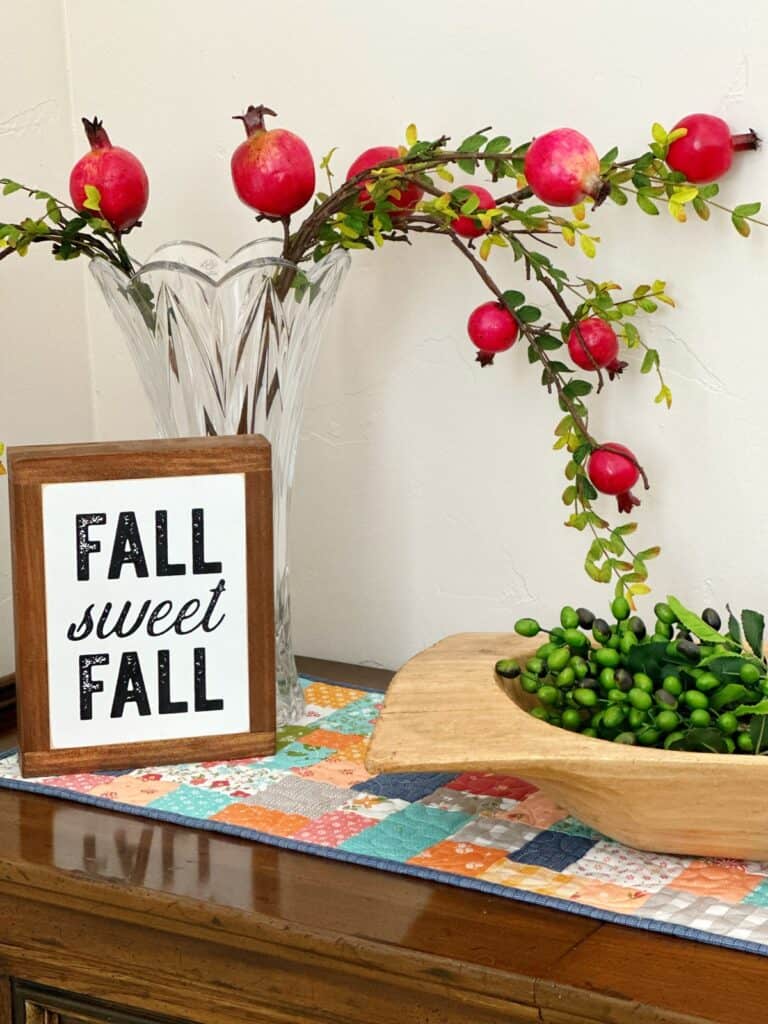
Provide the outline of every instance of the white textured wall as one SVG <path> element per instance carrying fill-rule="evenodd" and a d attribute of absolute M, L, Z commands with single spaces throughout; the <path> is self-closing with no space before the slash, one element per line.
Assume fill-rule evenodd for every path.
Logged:
<path fill-rule="evenodd" d="M 0 440 L 10 444 L 89 440 L 92 432 L 92 398 L 84 303 L 83 274 L 78 264 L 55 266 L 50 257 L 33 249 L 24 261 L 13 256 L 0 265 Z M 73 153 L 70 83 L 61 6 L 48 0 L 26 0 L 3 9 L 4 48 L 0 68 L 0 174 L 43 189 L 64 190 Z M 13 669 L 10 555 L 6 477 L 0 478 L 0 676 Z M 30 202 L 15 195 L 0 199 L 0 221 L 25 215 Z"/>
<path fill-rule="evenodd" d="M 447 131 L 458 138 L 487 123 L 519 140 L 564 123 L 583 130 L 602 152 L 617 142 L 629 156 L 645 143 L 649 126 L 699 109 L 721 114 L 738 130 L 753 126 L 768 136 L 768 12 L 750 0 L 713 5 L 696 18 L 684 4 L 645 14 L 613 4 L 487 0 L 483 5 L 393 0 L 383 17 L 376 6 L 337 0 L 276 5 L 245 0 L 162 0 L 65 0 L 74 112 L 105 116 L 114 139 L 136 150 L 149 169 L 153 192 L 144 230 L 131 241 L 140 253 L 171 237 L 189 236 L 229 251 L 251 238 L 253 223 L 230 189 L 227 162 L 241 130 L 228 118 L 250 102 L 273 104 L 283 124 L 304 136 L 318 158 L 335 144 L 339 172 L 366 146 L 398 142 L 411 119 L 425 136 Z M 549 450 L 557 409 L 536 382 L 522 347 L 481 372 L 465 337 L 466 314 L 487 295 L 449 245 L 434 240 L 356 258 L 330 326 L 311 391 L 299 459 L 293 523 L 294 591 L 298 646 L 305 653 L 390 665 L 454 630 L 506 628 L 520 614 L 609 597 L 581 573 L 584 538 L 562 528 L 561 457 Z M 574 269 L 628 284 L 665 277 L 680 306 L 649 322 L 645 336 L 660 347 L 676 400 L 671 414 L 652 405 L 653 381 L 633 375 L 608 389 L 593 408 L 596 434 L 631 445 L 646 464 L 655 484 L 641 511 L 643 543 L 661 542 L 666 551 L 652 574 L 659 594 L 672 588 L 695 603 L 709 601 L 767 605 L 764 448 L 768 430 L 764 383 L 768 360 L 761 302 L 768 266 L 768 234 L 743 241 L 724 219 L 684 225 L 608 205 L 593 220 L 604 240 L 597 265 L 574 256 Z M 98 437 L 127 437 L 151 433 L 151 419 L 116 329 L 90 285 L 89 321 L 94 361 L 94 405 Z M 727 200 L 768 198 L 766 152 L 743 158 L 722 189 Z M 54 311 L 37 310 L 26 345 L 38 356 L 50 345 Z M 14 111 L 39 94 L 40 61 L 27 89 L 13 80 Z M 518 270 L 499 253 L 491 265 L 509 287 L 520 286 Z M 73 396 L 66 395 L 48 413 L 72 426 Z"/>

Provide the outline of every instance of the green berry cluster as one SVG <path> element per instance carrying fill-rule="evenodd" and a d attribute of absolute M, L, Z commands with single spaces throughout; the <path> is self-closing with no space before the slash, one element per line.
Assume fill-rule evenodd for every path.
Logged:
<path fill-rule="evenodd" d="M 721 615 L 709 607 L 698 617 L 673 597 L 656 605 L 653 633 L 622 596 L 611 602 L 612 623 L 587 609 L 564 606 L 560 613 L 560 626 L 544 631 L 534 618 L 522 618 L 515 624 L 516 633 L 530 639 L 545 631 L 550 637 L 522 664 L 515 659 L 503 659 L 496 664 L 496 674 L 538 699 L 529 712 L 534 717 L 582 735 L 620 743 L 677 750 L 754 754 L 768 753 L 768 668 L 762 652 L 764 617 L 756 612 L 743 611 L 741 624 L 729 610 L 727 630 L 723 633 Z M 742 626 L 749 650 L 742 643 Z"/>

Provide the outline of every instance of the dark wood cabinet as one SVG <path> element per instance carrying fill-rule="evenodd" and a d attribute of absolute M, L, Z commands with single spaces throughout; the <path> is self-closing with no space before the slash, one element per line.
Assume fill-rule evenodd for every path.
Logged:
<path fill-rule="evenodd" d="M 183 1022 L 134 1014 L 102 1002 L 74 997 L 68 993 L 13 979 L 11 983 L 12 1024 L 183 1024 Z"/>

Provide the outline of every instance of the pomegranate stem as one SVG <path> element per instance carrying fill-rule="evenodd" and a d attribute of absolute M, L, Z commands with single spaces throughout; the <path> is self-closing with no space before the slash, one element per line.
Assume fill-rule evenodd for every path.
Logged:
<path fill-rule="evenodd" d="M 94 117 L 92 121 L 84 117 L 81 120 L 89 143 L 92 149 L 110 148 L 111 144 L 109 137 L 103 126 L 103 122 L 98 117 Z"/>
<path fill-rule="evenodd" d="M 731 139 L 734 150 L 738 152 L 740 151 L 755 150 L 759 148 L 761 141 L 759 137 L 755 131 L 751 129 L 747 133 L 734 134 Z"/>
<path fill-rule="evenodd" d="M 244 115 L 234 115 L 233 119 L 238 119 L 244 122 L 247 136 L 250 137 L 265 130 L 264 115 L 277 116 L 275 112 L 271 109 L 262 104 L 258 106 L 249 105 Z"/>

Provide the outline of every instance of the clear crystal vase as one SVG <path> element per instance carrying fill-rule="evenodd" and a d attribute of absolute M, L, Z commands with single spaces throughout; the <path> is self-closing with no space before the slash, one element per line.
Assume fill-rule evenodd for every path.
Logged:
<path fill-rule="evenodd" d="M 177 241 L 159 247 L 131 278 L 106 260 L 92 260 L 90 268 L 123 333 L 153 409 L 159 433 L 165 437 L 260 433 L 272 444 L 274 510 L 275 608 L 278 724 L 296 721 L 304 707 L 292 645 L 288 540 L 288 516 L 299 433 L 307 385 L 315 363 L 326 319 L 349 265 L 349 254 L 340 250 L 300 269 L 280 257 L 280 239 L 265 239 L 247 244 L 226 261 L 204 245 Z"/>

